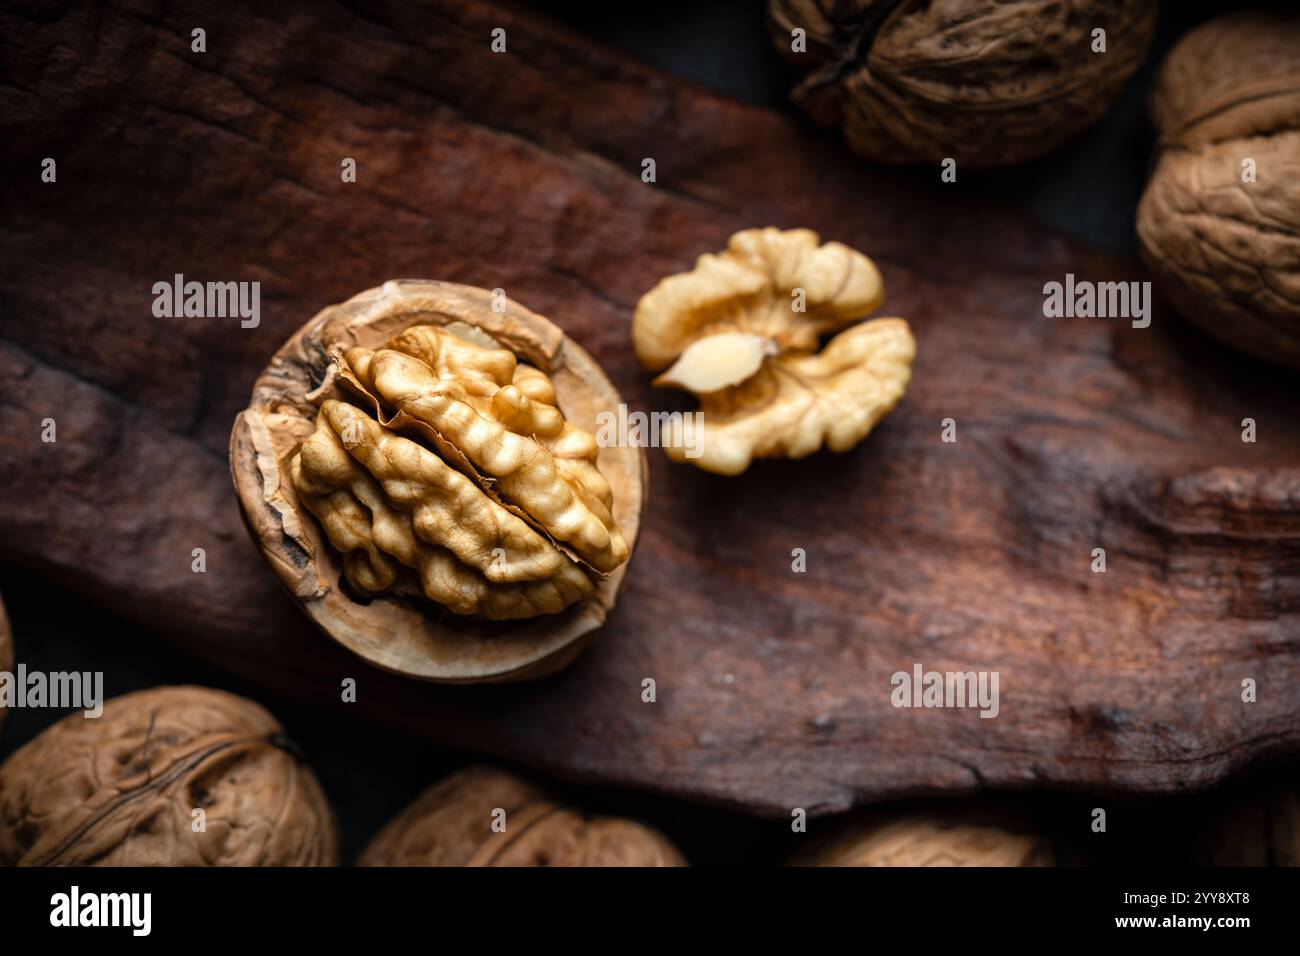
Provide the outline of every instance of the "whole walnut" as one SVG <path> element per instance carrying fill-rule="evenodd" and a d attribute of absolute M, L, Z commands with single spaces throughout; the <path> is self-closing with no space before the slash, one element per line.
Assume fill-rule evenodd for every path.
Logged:
<path fill-rule="evenodd" d="M 654 867 L 687 865 L 679 850 L 661 833 L 634 821 L 592 815 L 557 802 L 543 790 L 511 774 L 488 767 L 471 767 L 453 774 L 427 790 L 382 829 L 366 849 L 359 862 L 363 866 L 621 866 Z"/>
<path fill-rule="evenodd" d="M 337 866 L 337 839 L 333 814 L 316 779 L 294 751 L 276 720 L 259 705 L 226 692 L 182 685 L 141 691 L 107 701 L 99 719 L 73 712 L 18 750 L 0 768 L 0 866 Z"/>
<path fill-rule="evenodd" d="M 378 667 L 427 680 L 468 683 L 540 677 L 566 665 L 590 642 L 617 600 L 637 532 L 644 495 L 645 456 L 639 447 L 595 437 L 603 416 L 615 416 L 622 400 L 594 360 L 555 325 L 496 292 L 435 281 L 395 280 L 320 312 L 282 346 L 255 384 L 250 406 L 237 417 L 231 439 L 232 473 L 247 524 L 271 567 L 311 619 L 331 637 Z"/>
<path fill-rule="evenodd" d="M 991 825 L 964 823 L 941 817 L 911 816 L 851 827 L 826 842 L 796 856 L 791 862 L 796 865 L 850 867 L 960 867 L 1049 866 L 1054 864 L 1054 855 L 1048 843 L 1040 837 L 1015 833 Z"/>
<path fill-rule="evenodd" d="M 14 655 L 10 623 L 2 600 L 0 600 L 0 672 L 6 672 L 13 673 Z M 3 724 L 7 708 L 0 706 L 0 727 Z"/>
<path fill-rule="evenodd" d="M 1201 863 L 1212 866 L 1281 867 L 1300 867 L 1300 790 L 1284 789 L 1232 801 L 1201 842 Z"/>
<path fill-rule="evenodd" d="M 850 149 L 872 161 L 892 164 L 935 163 L 953 157 L 961 168 L 986 168 L 1018 164 L 1052 152 L 1100 118 L 1147 55 L 1159 7 L 1153 0 L 769 0 L 769 22 L 777 49 L 808 72 L 792 98 L 820 124 L 842 127 Z M 797 52 L 792 32 L 805 30 L 806 52 Z M 1093 52 L 1098 28 L 1105 31 L 1105 52 Z"/>
<path fill-rule="evenodd" d="M 1184 317 L 1228 345 L 1259 358 L 1300 367 L 1300 14 L 1237 13 L 1213 19 L 1184 36 L 1161 67 L 1152 102 L 1153 119 L 1160 133 L 1160 154 L 1138 210 L 1137 229 L 1142 255 L 1162 293 Z"/>

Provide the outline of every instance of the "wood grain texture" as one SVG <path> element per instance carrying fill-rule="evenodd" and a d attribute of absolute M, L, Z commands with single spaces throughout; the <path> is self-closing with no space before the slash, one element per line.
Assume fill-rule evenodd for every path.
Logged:
<path fill-rule="evenodd" d="M 1161 313 L 1145 331 L 1114 320 L 1042 318 L 1042 284 L 1055 279 L 1140 279 L 1136 266 L 1098 259 L 956 189 L 866 167 L 791 117 L 730 101 L 624 60 L 552 26 L 480 4 L 262 4 L 228 9 L 126 0 L 109 8 L 38 3 L 0 12 L 0 140 L 6 178 L 0 314 L 0 544 L 5 562 L 30 566 L 255 681 L 323 707 L 338 707 L 339 681 L 359 678 L 357 717 L 527 764 L 561 777 L 642 787 L 775 815 L 842 810 L 859 801 L 917 792 L 1043 786 L 1156 792 L 1206 786 L 1247 764 L 1300 750 L 1300 413 L 1294 378 L 1225 353 Z M 375 672 L 319 634 L 285 596 L 242 529 L 225 455 L 231 423 L 270 354 L 318 309 L 396 276 L 431 277 L 496 289 L 551 319 L 598 359 L 632 408 L 688 408 L 681 398 L 651 389 L 629 346 L 629 320 L 638 295 L 745 226 L 808 226 L 872 255 L 885 276 L 888 313 L 907 317 L 920 343 L 913 383 L 901 406 L 851 454 L 758 464 L 740 479 L 716 478 L 650 453 L 650 497 L 626 589 L 602 639 L 565 674 L 536 684 L 498 688 L 437 688 Z M 987 721 L 966 710 L 893 710 L 888 677 L 917 663 L 934 670 L 998 670 L 1002 713 Z M 180 272 L 189 279 L 262 282 L 262 321 L 153 318 L 151 286 Z M 39 182 L 44 156 L 58 158 L 58 184 Z M 490 53 L 490 30 L 506 27 L 509 53 Z M 192 27 L 208 29 L 208 53 L 190 53 Z M 1093 547 L 1107 549 L 1108 573 L 1089 573 Z M 1240 702 L 1242 678 L 1259 681 L 1258 703 Z M 190 572 L 192 548 L 207 549 L 207 574 Z M 657 159 L 658 183 L 640 181 L 642 158 Z M 340 182 L 342 158 L 357 159 L 358 182 Z M 1242 418 L 1257 420 L 1259 442 L 1241 443 Z M 57 419 L 57 444 L 39 441 L 44 417 Z M 791 573 L 791 549 L 807 549 L 807 573 Z M 658 703 L 640 702 L 644 677 L 658 681 Z M 958 442 L 939 441 L 945 417 L 957 420 Z"/>

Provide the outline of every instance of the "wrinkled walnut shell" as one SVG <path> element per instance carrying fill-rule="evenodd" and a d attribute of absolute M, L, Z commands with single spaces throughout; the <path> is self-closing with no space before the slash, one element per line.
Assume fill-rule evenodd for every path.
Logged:
<path fill-rule="evenodd" d="M 662 834 L 640 823 L 624 819 L 596 816 L 554 802 L 542 789 L 503 771 L 481 766 L 460 770 L 428 789 L 383 828 L 365 850 L 359 862 L 363 866 L 623 866 L 654 867 L 687 865 L 679 850 Z M 494 832 L 492 823 L 502 815 L 496 811 L 504 811 L 504 831 Z"/>
<path fill-rule="evenodd" d="M 1259 867 L 1300 867 L 1300 790 L 1277 790 L 1272 792 L 1233 801 L 1223 817 L 1202 841 L 1201 862 L 1210 866 Z"/>
<path fill-rule="evenodd" d="M 567 666 L 592 639 L 614 605 L 627 569 L 627 557 L 636 539 L 644 497 L 644 454 L 636 447 L 602 447 L 597 450 L 597 466 L 612 493 L 612 518 L 621 534 L 619 555 L 582 553 L 600 567 L 591 569 L 588 594 L 556 613 L 515 620 L 488 620 L 455 612 L 419 594 L 392 592 L 360 594 L 344 570 L 344 557 L 326 540 L 319 517 L 307 508 L 295 486 L 304 487 L 300 456 L 324 411 L 366 408 L 367 364 L 370 355 L 413 327 L 428 326 L 479 347 L 503 349 L 548 376 L 565 423 L 595 434 L 597 413 L 616 410 L 622 399 L 592 358 L 552 323 L 507 299 L 501 312 L 494 311 L 492 293 L 482 289 L 433 281 L 395 280 L 321 312 L 284 344 L 255 384 L 250 405 L 236 420 L 231 441 L 232 473 L 248 527 L 275 573 L 313 621 L 329 636 L 377 667 L 422 679 L 453 684 L 538 678 Z M 464 485 L 460 472 L 474 477 L 473 466 L 439 443 L 444 436 L 428 428 L 413 438 L 432 465 Z M 519 526 L 529 516 L 502 495 L 492 507 Z M 507 483 L 486 481 L 472 489 L 486 501 Z M 355 405 L 330 401 L 347 390 Z M 351 369 L 348 357 L 361 355 L 362 368 Z"/>
<path fill-rule="evenodd" d="M 312 772 L 296 756 L 277 721 L 259 705 L 228 693 L 199 687 L 164 687 L 133 693 L 107 701 L 99 719 L 71 713 L 17 751 L 0 768 L 0 865 L 74 866 L 337 866 L 337 839 L 332 811 Z M 205 810 L 205 831 L 194 832 L 194 809 Z"/>
<path fill-rule="evenodd" d="M 1257 358 L 1300 367 L 1300 16 L 1241 12 L 1213 19 L 1185 35 L 1163 63 L 1152 100 L 1152 113 L 1160 135 L 1161 153 L 1138 209 L 1137 228 L 1141 253 L 1160 291 L 1182 316 L 1219 340 Z M 1255 160 L 1255 182 L 1243 181 L 1243 160 Z"/>
<path fill-rule="evenodd" d="M 0 672 L 13 672 L 14 662 L 14 653 L 10 623 L 2 600 L 0 600 Z M 0 727 L 2 727 L 5 719 L 7 708 L 0 705 Z"/>
<path fill-rule="evenodd" d="M 831 3 L 816 0 L 769 0 L 769 19 L 773 41 L 781 54 L 809 73 L 792 94 L 793 101 L 823 125 L 842 127 L 850 149 L 871 161 L 890 164 L 937 163 L 950 156 L 964 169 L 1012 166 L 1048 154 L 1099 120 L 1146 56 L 1159 8 L 1153 0 L 859 0 Z M 1092 53 L 1092 30 L 1106 29 L 1107 52 Z M 807 51 L 793 52 L 791 32 L 797 27 L 806 30 Z"/>
<path fill-rule="evenodd" d="M 1010 832 L 995 826 L 958 822 L 940 817 L 912 816 L 851 828 L 793 858 L 792 865 L 844 867 L 968 867 L 1052 866 L 1054 855 L 1048 843 L 1042 838 Z"/>

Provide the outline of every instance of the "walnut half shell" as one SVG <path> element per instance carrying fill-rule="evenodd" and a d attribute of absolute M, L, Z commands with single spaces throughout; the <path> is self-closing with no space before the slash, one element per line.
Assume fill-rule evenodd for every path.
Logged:
<path fill-rule="evenodd" d="M 363 866 L 561 866 L 631 866 L 644 867 L 685 866 L 681 852 L 661 833 L 635 821 L 591 815 L 557 802 L 541 788 L 505 772 L 487 767 L 472 767 L 455 773 L 428 789 L 383 828 L 366 849 L 359 862 Z"/>
<path fill-rule="evenodd" d="M 598 413 L 618 408 L 619 395 L 590 356 L 547 320 L 485 290 L 439 282 L 396 280 L 319 313 L 281 348 L 255 386 L 251 403 L 236 421 L 231 442 L 232 473 L 248 525 L 272 567 L 311 618 L 333 638 L 380 668 L 441 682 L 479 682 L 543 676 L 571 662 L 613 608 L 638 529 L 644 491 L 644 456 L 638 448 L 599 446 L 594 435 Z"/>
<path fill-rule="evenodd" d="M 18 750 L 0 768 L 0 865 L 75 866 L 337 866 L 337 838 L 332 810 L 312 772 L 301 762 L 276 720 L 258 704 L 225 692 L 198 687 L 162 687 L 108 700 L 97 720 L 73 712 Z M 196 827 L 196 810 L 203 810 L 202 827 Z"/>

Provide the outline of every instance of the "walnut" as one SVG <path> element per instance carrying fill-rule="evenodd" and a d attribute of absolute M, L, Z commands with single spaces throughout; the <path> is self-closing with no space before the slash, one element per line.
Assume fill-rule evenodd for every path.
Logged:
<path fill-rule="evenodd" d="M 825 445 L 837 453 L 855 446 L 900 401 L 908 384 L 916 346 L 906 322 L 894 317 L 853 324 L 880 305 L 884 295 L 881 276 L 869 258 L 835 241 L 821 245 L 815 231 L 766 228 L 736 232 L 723 253 L 701 255 L 692 271 L 665 278 L 639 300 L 632 326 L 637 359 L 650 371 L 664 371 L 655 382 L 691 391 L 701 399 L 702 431 L 692 439 L 685 420 L 672 429 L 664 447 L 668 456 L 726 476 L 743 472 L 755 457 L 806 457 Z M 819 352 L 820 336 L 839 331 Z"/>
<path fill-rule="evenodd" d="M 1184 36 L 1162 65 L 1151 104 L 1162 148 L 1139 207 L 1137 225 L 1141 252 L 1161 292 L 1182 315 L 1224 343 L 1260 358 L 1300 368 L 1300 16 L 1242 12 L 1213 19 Z"/>
<path fill-rule="evenodd" d="M 1272 789 L 1265 794 L 1233 799 L 1227 806 L 1224 815 L 1202 840 L 1200 864 L 1213 866 L 1284 867 L 1300 867 L 1300 791 L 1293 789 Z"/>
<path fill-rule="evenodd" d="M 0 672 L 13 673 L 14 655 L 10 623 L 2 600 L 0 600 Z M 0 705 L 0 727 L 3 726 L 7 708 Z"/>
<path fill-rule="evenodd" d="M 769 24 L 777 50 L 809 73 L 794 91 L 793 100 L 820 124 L 842 127 L 850 149 L 871 161 L 891 164 L 936 163 L 951 156 L 963 168 L 988 168 L 1022 163 L 1053 151 L 1099 119 L 1146 56 L 1159 8 L 1153 0 L 845 0 L 831 4 L 816 0 L 769 0 Z M 806 30 L 807 52 L 792 51 L 792 30 Z M 1093 52 L 1093 30 L 1105 29 L 1106 52 Z"/>
<path fill-rule="evenodd" d="M 331 637 L 380 667 L 429 680 L 467 682 L 541 676 L 567 664 L 589 640 L 614 605 L 637 532 L 643 499 L 644 454 L 634 447 L 599 447 L 593 434 L 598 413 L 619 407 L 620 397 L 591 357 L 546 319 L 481 289 L 439 282 L 393 281 L 318 314 L 280 349 L 254 387 L 252 402 L 236 421 L 231 444 L 232 471 L 248 525 L 276 573 L 314 621 Z"/>
<path fill-rule="evenodd" d="M 474 767 L 457 772 L 428 789 L 383 828 L 366 849 L 359 862 L 363 866 L 686 866 L 682 855 L 666 837 L 645 825 L 628 820 L 591 815 L 557 803 L 543 790 L 508 773 L 486 767 Z M 504 821 L 504 829 L 493 829 L 497 822 Z"/>
<path fill-rule="evenodd" d="M 337 840 L 332 812 L 313 774 L 300 762 L 276 720 L 257 704 L 224 692 L 196 687 L 164 687 L 134 693 L 107 701 L 101 717 L 90 720 L 78 712 L 66 717 L 15 752 L 0 768 L 0 865 L 69 866 L 296 866 L 337 864 Z M 204 810 L 204 830 L 195 833 L 196 809 Z"/>
<path fill-rule="evenodd" d="M 1046 841 L 1036 836 L 1022 835 L 991 826 L 962 823 L 939 817 L 911 816 L 847 830 L 828 842 L 794 859 L 795 865 L 850 867 L 965 867 L 1049 866 L 1054 864 L 1054 855 Z"/>

